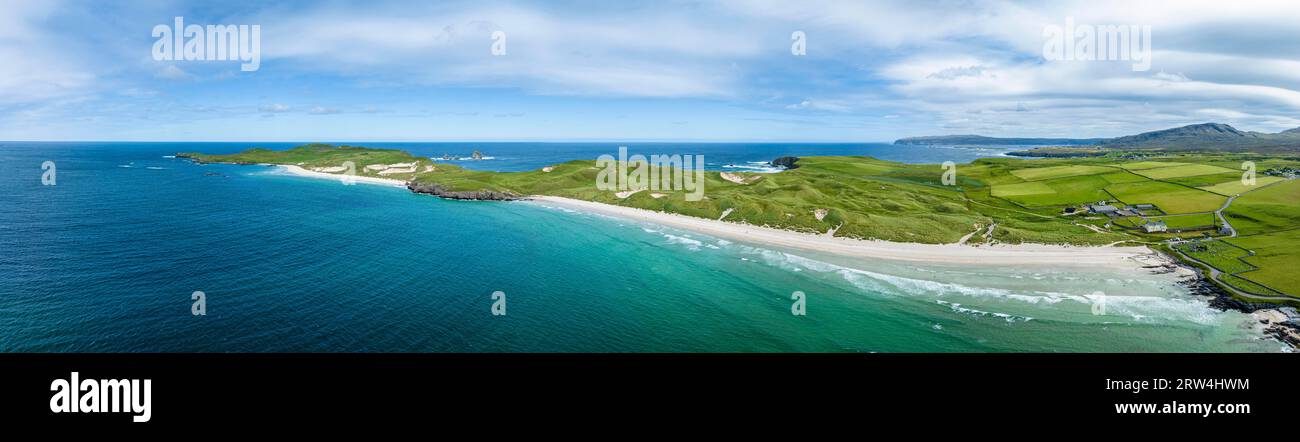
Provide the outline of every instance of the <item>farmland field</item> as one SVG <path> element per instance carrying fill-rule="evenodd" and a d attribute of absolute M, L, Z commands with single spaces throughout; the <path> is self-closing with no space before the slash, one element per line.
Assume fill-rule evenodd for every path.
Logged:
<path fill-rule="evenodd" d="M 1162 179 L 1184 177 L 1234 172 L 1233 170 L 1221 167 L 1201 164 L 1190 164 L 1186 165 L 1141 170 L 1136 172 L 1149 178 L 1158 180 Z"/>
<path fill-rule="evenodd" d="M 1258 189 L 1263 186 L 1284 180 L 1285 178 L 1269 176 L 1262 176 L 1257 178 L 1254 185 L 1243 185 L 1240 179 L 1228 181 L 1209 186 L 1199 187 L 1204 190 L 1228 196 L 1241 194 Z"/>
<path fill-rule="evenodd" d="M 1037 207 L 1071 205 L 1108 199 L 1109 195 L 1102 190 L 1109 182 L 1098 176 L 1076 176 L 1008 185 L 993 186 L 993 195 L 1007 199 L 1028 207 Z"/>
<path fill-rule="evenodd" d="M 1027 181 L 1033 181 L 1076 176 L 1101 174 L 1114 171 L 1114 169 L 1107 167 L 1084 165 L 1069 165 L 1065 166 L 1058 166 L 1013 170 L 1011 174 Z"/>
<path fill-rule="evenodd" d="M 1216 240 L 1183 243 L 1175 246 L 1177 250 L 1211 265 L 1226 273 L 1233 274 L 1255 270 L 1255 267 L 1240 260 L 1250 255 L 1247 251 L 1231 244 Z"/>
<path fill-rule="evenodd" d="M 1115 184 L 1137 182 L 1148 181 L 1148 179 L 1130 172 L 1115 172 L 1117 173 L 1112 173 L 1101 175 L 1101 177 L 1111 184 Z"/>
<path fill-rule="evenodd" d="M 1046 184 L 1042 182 L 1027 182 L 1023 183 L 997 185 L 992 187 L 992 195 L 996 197 L 1007 198 L 1031 195 L 1036 195 L 1055 194 L 1054 190 Z"/>
<path fill-rule="evenodd" d="M 1187 229 L 1204 227 L 1213 228 L 1217 223 L 1217 218 L 1212 214 L 1207 214 L 1180 215 L 1153 217 L 1148 219 L 1155 221 L 1164 221 L 1170 230 L 1179 229 Z"/>
<path fill-rule="evenodd" d="M 1257 256 L 1245 257 L 1245 261 L 1260 268 L 1237 275 L 1282 291 L 1289 295 L 1300 297 L 1300 273 L 1295 270 L 1300 267 L 1300 251 L 1295 246 L 1300 243 L 1300 229 L 1229 239 L 1231 243 L 1255 252 Z"/>
<path fill-rule="evenodd" d="M 1291 180 L 1247 193 L 1237 198 L 1224 214 L 1242 235 L 1251 235 L 1284 229 L 1300 227 L 1300 180 Z"/>
<path fill-rule="evenodd" d="M 1168 178 L 1160 180 L 1191 187 L 1197 187 L 1210 186 L 1231 181 L 1240 181 L 1241 177 L 1241 173 L 1235 172 L 1230 172 L 1226 173 L 1220 173 L 1182 177 Z"/>
<path fill-rule="evenodd" d="M 1144 203 L 1155 204 L 1169 214 L 1205 212 L 1215 211 L 1227 200 L 1223 196 L 1174 184 L 1159 182 L 1138 182 L 1134 183 L 1114 184 L 1108 186 L 1104 189 L 1126 204 L 1140 204 Z"/>
<path fill-rule="evenodd" d="M 1189 164 L 1188 163 L 1172 162 L 1142 161 L 1144 162 L 1136 162 L 1120 164 L 1119 167 L 1132 171 L 1176 166 Z"/>

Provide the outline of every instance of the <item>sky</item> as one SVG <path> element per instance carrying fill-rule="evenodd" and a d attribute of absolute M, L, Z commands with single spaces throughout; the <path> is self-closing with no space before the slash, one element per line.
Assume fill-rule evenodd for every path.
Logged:
<path fill-rule="evenodd" d="M 887 142 L 906 136 L 957 134 L 1028 137 L 1110 137 L 1203 122 L 1227 123 L 1244 130 L 1271 132 L 1300 127 L 1300 3 L 1293 1 L 820 1 L 727 0 L 709 1 L 340 1 L 278 2 L 5 0 L 0 12 L 0 140 L 245 141 L 569 141 L 592 140 Z M 257 25 L 260 30 L 260 64 L 255 71 L 242 71 L 240 61 L 155 59 L 155 26 L 172 26 L 176 16 L 197 25 Z M 1150 69 L 1137 71 L 1132 60 L 1068 60 L 1045 56 L 1049 28 L 1068 24 L 1149 28 Z"/>

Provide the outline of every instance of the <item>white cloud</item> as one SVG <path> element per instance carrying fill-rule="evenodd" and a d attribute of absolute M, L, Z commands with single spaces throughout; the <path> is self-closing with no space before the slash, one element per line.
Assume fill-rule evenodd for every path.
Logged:
<path fill-rule="evenodd" d="M 285 59 L 346 74 L 387 72 L 394 81 L 420 84 L 453 85 L 512 86 L 540 94 L 672 97 L 732 95 L 741 72 L 732 69 L 731 61 L 757 55 L 764 50 L 758 40 L 738 29 L 721 30 L 686 14 L 670 13 L 671 8 L 653 12 L 588 16 L 561 14 L 521 7 L 444 9 L 407 6 L 398 11 L 374 10 L 363 16 L 351 11 L 324 9 L 304 12 L 266 29 L 264 58 Z M 492 56 L 493 30 L 506 32 L 506 56 Z"/>
<path fill-rule="evenodd" d="M 291 107 L 287 105 L 279 103 L 272 103 L 274 104 L 264 105 L 259 107 L 259 111 L 265 113 L 282 113 L 290 111 Z"/>
<path fill-rule="evenodd" d="M 5 104 L 39 103 L 57 99 L 73 97 L 92 86 L 96 77 L 82 66 L 66 51 L 57 44 L 61 37 L 42 28 L 41 23 L 61 7 L 56 1 L 6 1 L 4 8 L 0 8 L 0 61 L 0 108 Z"/>

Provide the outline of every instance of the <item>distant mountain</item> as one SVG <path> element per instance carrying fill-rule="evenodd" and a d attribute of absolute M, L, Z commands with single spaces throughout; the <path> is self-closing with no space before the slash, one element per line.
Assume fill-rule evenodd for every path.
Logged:
<path fill-rule="evenodd" d="M 1294 129 L 1273 134 L 1238 130 L 1230 125 L 1218 123 L 1203 123 L 1115 138 L 1100 144 L 1101 147 L 1114 148 L 1166 150 L 1189 151 L 1300 151 L 1300 128 Z"/>
<path fill-rule="evenodd" d="M 1107 140 L 1103 138 L 1085 139 L 1053 138 L 1001 138 L 976 135 L 946 135 L 942 136 L 927 136 L 903 138 L 895 141 L 895 145 L 1032 145 L 1037 146 L 1058 145 L 1091 145 L 1098 144 Z"/>
<path fill-rule="evenodd" d="M 1279 152 L 1300 152 L 1300 127 L 1276 133 L 1264 133 L 1239 130 L 1227 124 L 1217 123 L 1203 123 L 1109 139 L 1027 138 L 999 138 L 974 135 L 955 135 L 900 138 L 893 144 L 906 145 L 1028 145 L 1051 146 L 1095 146 L 1106 149 L 1178 151 Z"/>

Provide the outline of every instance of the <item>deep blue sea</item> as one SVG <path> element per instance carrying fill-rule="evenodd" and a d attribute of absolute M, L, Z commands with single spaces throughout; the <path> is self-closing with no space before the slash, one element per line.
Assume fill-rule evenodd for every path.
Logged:
<path fill-rule="evenodd" d="M 961 267 L 850 260 L 732 242 L 648 224 L 574 212 L 530 202 L 454 202 L 413 194 L 404 189 L 291 176 L 268 166 L 200 165 L 168 156 L 180 151 L 235 152 L 251 147 L 288 148 L 294 143 L 0 143 L 0 352 L 370 352 L 588 351 L 601 352 L 744 351 L 913 352 L 1057 351 L 1277 351 L 1282 345 L 1261 338 L 1247 315 L 1213 310 L 1166 275 L 1091 272 L 1085 269 Z M 764 162 L 781 155 L 863 155 L 908 162 L 964 161 L 1003 154 L 1011 148 L 956 148 L 854 144 L 707 144 L 627 143 L 633 153 L 704 154 L 710 169 L 759 170 Z M 616 153 L 620 143 L 349 143 L 405 149 L 418 155 L 467 157 L 476 149 L 492 159 L 457 163 L 484 170 L 525 170 L 563 161 Z M 1106 315 L 1093 315 L 1084 296 L 1100 289 L 1111 295 Z M 793 291 L 807 294 L 807 316 L 790 314 Z M 191 315 L 192 293 L 206 294 L 207 315 Z M 491 315 L 494 291 L 506 293 L 506 316 Z M 54 161 L 56 184 L 42 185 L 42 162 Z"/>

